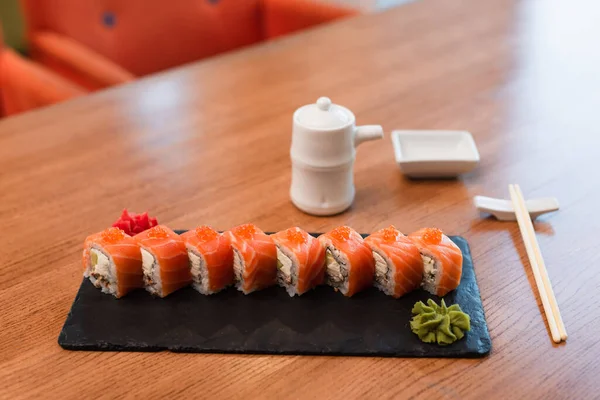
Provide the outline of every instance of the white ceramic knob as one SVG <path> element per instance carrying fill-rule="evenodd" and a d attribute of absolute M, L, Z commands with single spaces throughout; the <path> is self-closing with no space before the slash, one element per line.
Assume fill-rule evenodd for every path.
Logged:
<path fill-rule="evenodd" d="M 317 101 L 317 106 L 320 110 L 327 111 L 330 109 L 331 105 L 331 100 L 327 97 L 320 97 Z"/>

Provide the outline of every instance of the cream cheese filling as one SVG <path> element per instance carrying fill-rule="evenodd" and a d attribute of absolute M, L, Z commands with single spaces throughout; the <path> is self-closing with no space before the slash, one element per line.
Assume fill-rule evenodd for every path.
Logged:
<path fill-rule="evenodd" d="M 375 279 L 383 283 L 383 282 L 387 281 L 388 277 L 388 267 L 387 263 L 383 257 L 377 252 L 373 251 L 373 255 L 375 262 Z"/>
<path fill-rule="evenodd" d="M 94 286 L 101 288 L 104 293 L 115 294 L 117 290 L 116 273 L 113 266 L 111 266 L 111 262 L 109 257 L 99 249 L 95 248 L 90 248 L 90 269 L 89 274 L 90 280 Z"/>
<path fill-rule="evenodd" d="M 341 266 L 337 259 L 334 256 L 330 249 L 326 249 L 326 263 L 327 275 L 332 286 L 336 286 L 342 283 L 344 279 L 342 273 Z"/>
<path fill-rule="evenodd" d="M 108 257 L 103 253 L 99 250 L 95 248 L 90 249 L 91 267 L 91 273 L 92 275 L 96 274 L 108 279 L 110 272 L 110 261 Z"/>
<path fill-rule="evenodd" d="M 286 255 L 281 251 L 279 247 L 277 247 L 277 254 L 278 268 L 282 277 L 284 282 L 290 284 L 292 281 L 291 276 L 292 260 Z"/>
<path fill-rule="evenodd" d="M 422 254 L 422 258 L 424 267 L 423 279 L 421 285 L 423 288 L 431 293 L 435 294 L 437 285 L 438 277 L 438 271 L 436 263 L 434 259 L 426 255 Z"/>
<path fill-rule="evenodd" d="M 237 249 L 233 249 L 234 257 L 234 264 L 233 266 L 234 270 L 235 280 L 240 283 L 243 282 L 243 260 L 241 255 Z"/>
<path fill-rule="evenodd" d="M 146 290 L 153 294 L 157 294 L 161 293 L 162 289 L 160 278 L 160 273 L 156 263 L 155 257 L 148 251 L 142 248 L 141 250 L 142 260 L 142 267 L 144 279 Z"/>
<path fill-rule="evenodd" d="M 202 276 L 201 274 L 203 261 L 201 257 L 191 251 L 188 251 L 188 254 L 190 262 L 190 270 L 194 283 L 202 283 Z"/>

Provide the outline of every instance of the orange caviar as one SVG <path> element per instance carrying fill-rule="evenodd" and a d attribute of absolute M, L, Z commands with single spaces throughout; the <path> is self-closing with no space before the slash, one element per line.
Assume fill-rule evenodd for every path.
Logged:
<path fill-rule="evenodd" d="M 335 229 L 331 231 L 330 236 L 334 239 L 342 241 L 346 241 L 349 240 L 352 232 L 352 229 L 346 226 L 342 226 Z"/>
<path fill-rule="evenodd" d="M 233 233 L 241 238 L 246 239 L 252 239 L 254 236 L 258 231 L 257 227 L 255 225 L 251 224 L 245 224 L 237 227 L 233 229 Z"/>
<path fill-rule="evenodd" d="M 204 226 L 200 226 L 195 229 L 195 233 L 198 238 L 199 239 L 205 241 L 209 241 L 214 239 L 218 237 L 219 233 L 209 226 L 203 225 Z"/>
<path fill-rule="evenodd" d="M 169 237 L 169 233 L 167 230 L 160 226 L 155 226 L 148 231 L 147 237 L 150 238 L 158 239 L 167 238 Z"/>
<path fill-rule="evenodd" d="M 290 228 L 292 229 L 288 229 L 286 234 L 287 238 L 291 243 L 298 244 L 303 244 L 307 242 L 307 238 L 303 235 L 300 229 L 296 228 Z"/>
<path fill-rule="evenodd" d="M 102 232 L 102 239 L 110 243 L 116 243 L 121 240 L 125 237 L 125 233 L 124 231 L 120 229 L 115 227 L 111 227 Z"/>
<path fill-rule="evenodd" d="M 434 228 L 426 228 L 424 233 L 422 237 L 425 242 L 432 244 L 437 244 L 441 242 L 442 238 L 442 232 L 440 229 Z"/>
<path fill-rule="evenodd" d="M 388 242 L 394 242 L 396 241 L 398 236 L 399 236 L 399 231 L 392 225 L 391 225 L 387 228 L 383 229 L 383 239 Z"/>

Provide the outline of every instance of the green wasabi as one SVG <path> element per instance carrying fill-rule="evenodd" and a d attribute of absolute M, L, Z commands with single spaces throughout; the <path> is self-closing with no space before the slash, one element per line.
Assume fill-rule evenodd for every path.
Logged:
<path fill-rule="evenodd" d="M 462 311 L 459 305 L 455 304 L 447 307 L 443 299 L 440 306 L 433 300 L 429 298 L 427 305 L 420 301 L 415 304 L 412 310 L 414 315 L 410 323 L 411 329 L 423 342 L 430 343 L 436 343 L 440 345 L 448 345 L 464 337 L 464 332 L 470 330 L 470 317 Z"/>

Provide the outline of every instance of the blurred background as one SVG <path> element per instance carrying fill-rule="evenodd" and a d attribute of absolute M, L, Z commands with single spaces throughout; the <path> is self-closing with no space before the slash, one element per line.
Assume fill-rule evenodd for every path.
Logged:
<path fill-rule="evenodd" d="M 146 0 L 0 0 L 0 22 L 2 29 L 0 40 L 0 118 L 6 117 L 82 96 L 97 90 L 134 81 L 137 78 L 300 31 L 339 20 L 404 4 L 410 0 L 182 0 L 176 1 Z"/>

